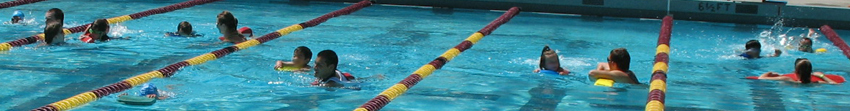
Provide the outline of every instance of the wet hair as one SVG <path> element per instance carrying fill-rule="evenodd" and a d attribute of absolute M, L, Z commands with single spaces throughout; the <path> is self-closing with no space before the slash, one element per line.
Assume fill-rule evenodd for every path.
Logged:
<path fill-rule="evenodd" d="M 229 30 L 236 31 L 237 23 L 238 25 L 238 20 L 228 11 L 222 11 L 217 17 L 217 25 L 224 25 L 228 27 L 229 28 L 225 30 Z"/>
<path fill-rule="evenodd" d="M 61 9 L 56 8 L 52 8 L 47 11 L 45 15 L 45 23 L 44 34 L 45 42 L 49 44 L 53 42 L 53 38 L 57 35 L 60 34 L 65 34 L 62 31 L 63 24 L 64 14 Z"/>
<path fill-rule="evenodd" d="M 296 48 L 295 51 L 298 52 L 299 52 L 305 56 L 306 60 L 309 60 L 307 61 L 311 60 L 312 56 L 312 51 L 308 48 L 305 46 L 300 46 Z"/>
<path fill-rule="evenodd" d="M 795 60 L 795 72 L 798 78 L 801 82 L 802 83 L 811 83 L 812 69 L 812 65 L 810 61 L 808 59 L 804 58 L 797 58 L 799 59 Z"/>
<path fill-rule="evenodd" d="M 812 40 L 811 39 L 807 37 L 803 37 L 802 40 L 806 41 L 810 41 L 809 42 L 808 44 L 803 44 L 806 45 L 811 46 L 812 44 Z"/>
<path fill-rule="evenodd" d="M 546 64 L 545 61 L 546 63 L 545 58 L 545 53 L 549 51 L 552 51 L 547 44 L 542 50 L 540 56 L 539 64 L 539 68 L 543 69 L 544 70 L 553 70 L 551 69 L 546 69 L 545 64 Z"/>
<path fill-rule="evenodd" d="M 333 65 L 335 66 L 334 68 L 336 71 L 336 66 L 339 66 L 338 65 L 338 57 L 336 53 L 334 51 L 330 50 L 322 50 L 324 51 L 320 51 L 317 55 L 317 58 L 322 58 L 322 61 L 316 61 L 318 62 L 322 62 L 328 65 Z"/>
<path fill-rule="evenodd" d="M 745 49 L 752 49 L 750 48 L 760 49 L 761 47 L 761 45 L 758 40 L 748 40 L 750 41 L 746 42 L 745 47 Z"/>
<path fill-rule="evenodd" d="M 180 22 L 177 28 L 178 28 L 178 34 L 192 34 L 193 30 L 193 29 L 192 25 L 188 22 L 187 21 L 183 21 L 181 22 Z"/>
<path fill-rule="evenodd" d="M 57 22 L 62 23 L 64 19 L 64 14 L 62 10 L 57 8 L 51 8 L 53 9 L 49 9 L 45 16 L 46 22 L 47 23 Z"/>
<path fill-rule="evenodd" d="M 611 58 L 609 59 L 612 61 L 616 63 L 617 67 L 621 69 L 621 71 L 629 71 L 630 57 L 629 53 L 628 52 L 625 48 L 616 48 L 618 49 L 613 49 L 610 53 Z"/>
<path fill-rule="evenodd" d="M 107 20 L 105 19 L 97 19 L 98 20 L 94 20 L 96 21 L 92 23 L 90 29 L 103 32 L 104 33 L 109 29 L 109 25 Z M 100 38 L 101 41 L 109 39 L 109 37 L 104 34 L 104 35 L 105 36 L 101 37 Z"/>

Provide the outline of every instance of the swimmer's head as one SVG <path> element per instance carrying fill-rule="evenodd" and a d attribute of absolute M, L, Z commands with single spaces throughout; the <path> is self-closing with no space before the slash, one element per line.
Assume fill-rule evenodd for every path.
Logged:
<path fill-rule="evenodd" d="M 811 83 L 812 68 L 812 64 L 811 63 L 808 59 L 804 58 L 799 58 L 795 60 L 795 71 L 794 71 L 797 75 L 799 79 L 802 83 Z"/>
<path fill-rule="evenodd" d="M 622 71 L 629 71 L 630 57 L 629 53 L 628 52 L 625 48 L 616 48 L 618 49 L 613 49 L 610 53 L 610 55 L 608 59 L 610 65 L 612 63 L 616 65 L 617 68 Z"/>
<path fill-rule="evenodd" d="M 745 49 L 749 50 L 750 49 L 761 49 L 761 45 L 759 41 L 757 40 L 749 40 L 745 45 Z"/>
<path fill-rule="evenodd" d="M 311 60 L 312 54 L 311 50 L 305 46 L 299 46 L 294 50 L 293 57 L 293 62 L 298 65 L 305 64 L 305 65 Z"/>
<path fill-rule="evenodd" d="M 231 32 L 237 32 L 236 27 L 238 23 L 238 20 L 228 11 L 222 11 L 217 17 L 217 26 L 220 32 L 221 33 L 223 34 Z"/>
<path fill-rule="evenodd" d="M 17 23 L 21 21 L 25 17 L 24 13 L 20 12 L 22 11 L 17 10 L 13 12 L 13 16 L 11 20 L 12 23 Z"/>
<path fill-rule="evenodd" d="M 807 37 L 803 37 L 800 41 L 800 45 L 803 46 L 812 46 L 812 44 L 813 44 L 811 39 Z"/>
<path fill-rule="evenodd" d="M 62 10 L 57 8 L 51 8 L 53 9 L 49 9 L 47 13 L 45 14 L 46 24 L 51 23 L 57 22 L 59 23 L 63 23 L 64 18 L 64 14 Z"/>
<path fill-rule="evenodd" d="M 109 38 L 103 37 L 108 33 L 109 27 L 109 25 L 107 20 L 105 19 L 97 19 L 96 21 L 92 23 L 89 30 L 88 30 L 90 34 L 93 34 L 89 37 L 91 37 L 96 40 L 104 40 Z"/>
<path fill-rule="evenodd" d="M 192 25 L 188 22 L 186 21 L 182 21 L 178 26 L 178 34 L 181 35 L 192 35 L 193 29 Z"/>
<path fill-rule="evenodd" d="M 317 58 L 315 62 L 314 68 L 315 72 L 314 77 L 324 80 L 325 79 L 332 77 L 335 73 L 338 63 L 338 57 L 336 53 L 334 51 L 330 50 L 323 50 L 317 54 Z"/>
<path fill-rule="evenodd" d="M 146 84 L 143 84 L 141 89 L 140 90 L 140 96 L 145 96 L 151 94 L 153 94 L 159 96 L 158 91 L 158 90 L 153 84 L 149 83 L 144 83 Z"/>
<path fill-rule="evenodd" d="M 548 45 L 545 45 L 541 52 L 541 56 L 539 62 L 539 67 L 544 70 L 557 70 L 559 66 L 560 68 L 559 59 L 557 54 L 555 51 L 550 49 Z"/>

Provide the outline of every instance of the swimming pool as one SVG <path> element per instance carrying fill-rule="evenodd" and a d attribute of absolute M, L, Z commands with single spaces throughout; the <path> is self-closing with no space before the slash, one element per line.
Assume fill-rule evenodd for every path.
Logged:
<path fill-rule="evenodd" d="M 429 8 L 385 6 L 375 5 L 346 16 L 334 18 L 318 26 L 298 31 L 258 46 L 243 50 L 204 64 L 185 67 L 172 77 L 149 81 L 176 96 L 147 107 L 121 105 L 115 101 L 117 94 L 110 95 L 75 109 L 82 110 L 214 110 L 218 109 L 241 110 L 347 110 L 354 109 L 452 47 L 500 15 L 498 11 L 455 9 L 453 13 L 436 12 Z M 488 36 L 386 106 L 384 110 L 567 110 L 575 109 L 592 110 L 643 110 L 648 89 L 643 86 L 618 85 L 613 88 L 593 86 L 585 74 L 599 62 L 603 62 L 611 49 L 627 46 L 632 57 L 632 69 L 643 84 L 648 82 L 661 20 L 632 18 L 588 17 L 522 12 Z M 229 1 L 221 1 L 161 14 L 113 25 L 114 36 L 128 37 L 132 40 L 118 40 L 97 44 L 85 44 L 69 39 L 69 45 L 54 47 L 39 47 L 28 45 L 0 53 L 0 72 L 10 84 L 0 84 L 5 92 L 0 92 L 0 109 L 25 110 L 39 107 L 87 91 L 231 45 L 227 44 L 215 44 L 219 35 L 215 27 L 215 15 L 224 10 L 229 10 L 241 21 L 239 26 L 252 27 L 256 35 L 262 35 L 293 24 L 297 24 L 349 5 L 340 3 L 313 2 L 308 4 L 266 3 L 248 3 Z M 812 60 L 816 70 L 850 77 L 841 66 L 849 61 L 824 37 L 816 38 L 814 48 L 828 48 L 826 54 L 812 54 L 790 51 L 779 46 L 778 34 L 797 35 L 806 33 L 802 28 L 777 28 L 774 34 L 761 34 L 770 27 L 676 20 L 673 27 L 668 84 L 665 106 L 669 110 L 832 110 L 845 109 L 847 86 L 839 85 L 802 86 L 770 81 L 757 81 L 741 79 L 746 76 L 754 76 L 767 71 L 790 72 L 794 58 L 805 57 Z M 340 54 L 340 70 L 351 72 L 358 77 L 372 77 L 381 75 L 385 78 L 368 81 L 360 91 L 311 87 L 312 77 L 310 73 L 277 72 L 271 69 L 275 60 L 289 60 L 295 47 L 304 45 L 316 52 L 329 48 Z M 35 21 L 43 21 L 42 13 L 50 7 L 62 8 L 66 14 L 66 27 L 86 24 L 97 18 L 106 18 L 128 14 L 172 4 L 180 1 L 100 1 L 96 2 L 68 1 L 47 1 L 5 9 L 10 12 L 14 9 L 31 11 Z M 530 73 L 536 67 L 539 50 L 547 44 L 560 53 L 562 65 L 574 72 L 566 77 Z M 786 52 L 780 57 L 745 61 L 735 55 L 749 39 L 762 39 L 765 51 L 778 47 Z M 40 33 L 44 23 L 37 22 L 31 26 L 4 25 L 2 41 L 9 41 Z M 170 38 L 162 36 L 164 32 L 173 31 L 180 21 L 192 22 L 196 31 L 206 36 L 198 38 Z M 847 36 L 850 31 L 837 30 L 838 34 Z M 71 34 L 67 38 L 76 38 L 80 34 Z M 138 87 L 124 92 L 134 93 Z M 75 7 L 88 5 L 104 7 Z"/>

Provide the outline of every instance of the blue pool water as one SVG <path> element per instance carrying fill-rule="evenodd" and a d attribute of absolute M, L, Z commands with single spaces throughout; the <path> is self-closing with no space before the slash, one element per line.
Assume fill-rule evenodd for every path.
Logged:
<path fill-rule="evenodd" d="M 335 18 L 315 27 L 308 28 L 200 65 L 185 67 L 170 78 L 155 79 L 150 82 L 175 97 L 160 101 L 152 106 L 128 106 L 117 103 L 115 93 L 75 109 L 78 110 L 323 110 L 350 110 L 356 108 L 457 44 L 503 13 L 498 11 L 456 9 L 453 13 L 436 12 L 429 8 L 374 5 L 351 14 Z M 648 89 L 642 85 L 617 85 L 613 88 L 593 86 L 586 73 L 604 60 L 612 48 L 626 47 L 631 54 L 631 68 L 642 83 L 648 83 L 660 26 L 660 19 L 589 17 L 523 12 L 467 50 L 386 106 L 383 110 L 644 110 Z M 316 2 L 307 4 L 269 3 L 252 3 L 229 1 L 221 1 L 143 18 L 113 25 L 111 36 L 132 38 L 96 44 L 85 44 L 75 40 L 66 40 L 69 45 L 40 47 L 33 44 L 14 48 L 10 51 L 0 53 L 0 82 L 0 109 L 9 110 L 28 110 L 107 85 L 181 61 L 228 46 L 233 44 L 216 44 L 220 35 L 215 28 L 215 16 L 223 10 L 231 11 L 240 21 L 239 26 L 250 26 L 257 35 L 263 35 L 287 26 L 303 22 L 351 4 Z M 786 49 L 781 44 L 781 35 L 798 36 L 806 33 L 805 28 L 742 25 L 676 20 L 673 27 L 666 105 L 666 110 L 847 110 L 849 85 L 815 85 L 807 86 L 771 81 L 758 81 L 742 79 L 747 76 L 756 76 L 767 71 L 786 73 L 793 71 L 793 59 L 804 57 L 814 62 L 814 70 L 848 77 L 850 71 L 842 66 L 850 61 L 823 36 L 816 38 L 813 47 L 829 49 L 825 54 L 812 54 Z M 88 23 L 98 18 L 110 18 L 173 4 L 180 1 L 86 1 L 64 0 L 42 2 L 0 10 L 9 14 L 16 9 L 26 11 L 29 17 L 35 18 L 30 25 L 2 25 L 0 41 L 10 41 L 40 33 L 43 27 L 43 13 L 50 7 L 62 8 L 66 13 L 65 26 L 70 27 Z M 307 46 L 315 52 L 327 49 L 335 50 L 340 57 L 339 69 L 360 77 L 375 77 L 365 82 L 360 91 L 310 86 L 313 79 L 311 73 L 280 72 L 272 70 L 275 60 L 289 60 L 296 46 Z M 560 53 L 562 65 L 574 73 L 566 76 L 544 75 L 531 73 L 536 67 L 540 49 L 547 44 Z M 761 40 L 766 54 L 777 48 L 784 51 L 781 57 L 747 60 L 735 56 L 749 39 Z M 176 30 L 176 25 L 181 21 L 190 21 L 197 32 L 206 36 L 195 38 L 164 38 L 163 33 Z M 841 35 L 850 36 L 850 30 L 836 30 Z M 134 88 L 123 92 L 134 94 L 139 88 Z M 81 34 L 71 34 L 65 38 L 76 38 Z"/>

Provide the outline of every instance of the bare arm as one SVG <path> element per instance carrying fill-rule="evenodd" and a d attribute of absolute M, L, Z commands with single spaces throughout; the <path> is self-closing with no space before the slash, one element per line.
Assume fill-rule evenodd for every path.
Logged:
<path fill-rule="evenodd" d="M 588 76 L 593 80 L 600 79 L 600 78 L 611 79 L 619 83 L 636 83 L 636 81 L 632 81 L 630 77 L 625 73 L 621 71 L 602 70 L 592 70 Z"/>
<path fill-rule="evenodd" d="M 828 84 L 837 84 L 837 83 L 829 78 L 824 76 L 825 74 L 822 72 L 815 72 L 812 74 L 822 79 Z"/>
<path fill-rule="evenodd" d="M 565 68 L 563 68 L 559 67 L 558 71 L 560 75 L 566 75 L 570 74 L 570 71 Z"/>
<path fill-rule="evenodd" d="M 792 79 L 788 77 L 782 76 L 777 73 L 773 72 L 767 72 L 763 74 L 757 79 L 771 80 L 786 81 L 797 82 Z"/>

